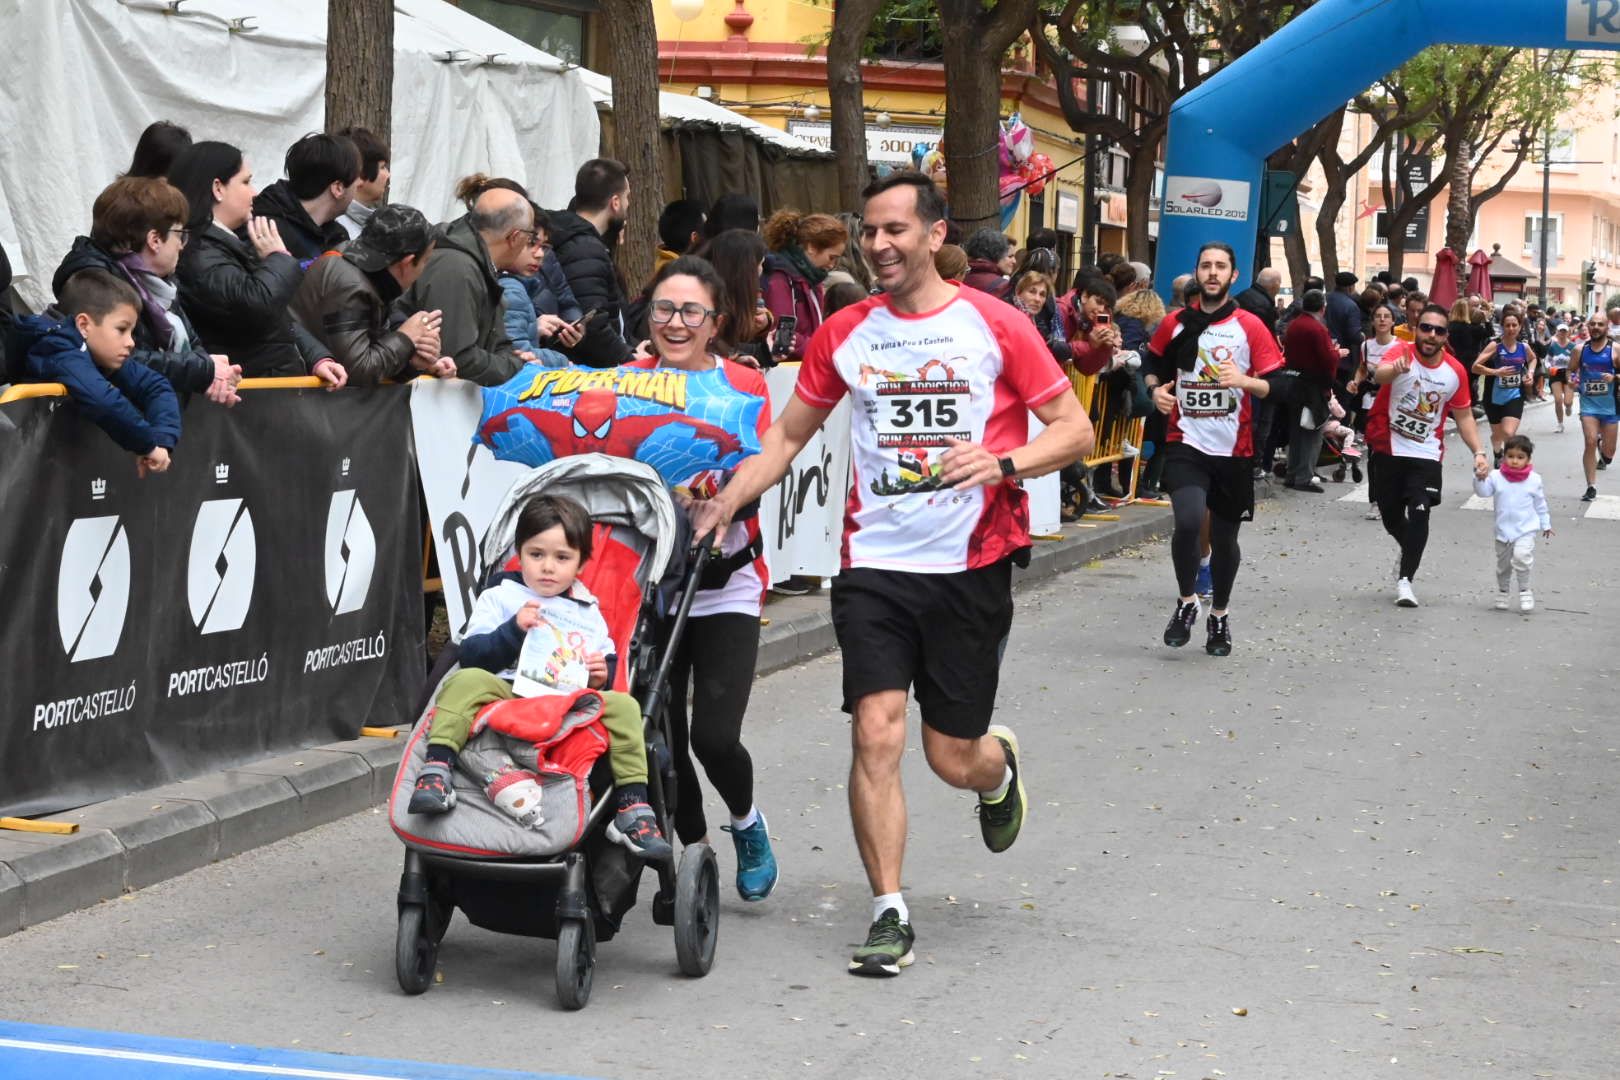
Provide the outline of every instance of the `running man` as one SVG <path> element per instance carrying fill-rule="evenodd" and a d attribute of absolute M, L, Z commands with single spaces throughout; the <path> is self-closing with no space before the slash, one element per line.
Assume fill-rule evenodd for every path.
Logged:
<path fill-rule="evenodd" d="M 1262 377 L 1284 366 L 1276 339 L 1255 315 L 1239 308 L 1229 295 L 1238 274 L 1233 250 L 1223 243 L 1210 243 L 1199 252 L 1195 278 L 1199 288 L 1198 302 L 1167 314 L 1148 346 L 1148 361 L 1159 381 L 1152 394 L 1157 409 L 1169 417 L 1163 487 L 1171 497 L 1174 519 L 1171 553 L 1180 597 L 1162 638 L 1167 646 L 1185 646 L 1201 613 L 1195 586 L 1200 567 L 1200 533 L 1208 519 L 1212 595 L 1205 648 L 1210 655 L 1227 656 L 1232 650 L 1228 605 L 1241 558 L 1237 537 L 1241 522 L 1253 519 L 1254 499 L 1252 417 L 1253 399 L 1266 397 L 1271 386 Z"/>
<path fill-rule="evenodd" d="M 693 528 L 702 536 L 775 485 L 846 393 L 852 397 L 852 478 L 842 550 L 842 573 L 832 583 L 832 616 L 842 655 L 844 709 L 853 715 L 849 801 L 855 838 L 873 894 L 873 923 L 848 968 L 857 975 L 894 976 L 912 962 L 915 936 L 900 885 L 908 819 L 899 770 L 907 739 L 907 696 L 914 686 L 922 718 L 922 744 L 931 769 L 953 787 L 976 792 L 983 843 L 994 853 L 1009 848 L 1018 835 L 1027 809 L 1017 741 L 1009 729 L 991 724 L 1002 652 L 1012 621 L 1011 568 L 1029 547 L 1027 498 L 1015 480 L 1053 472 L 1080 459 L 1094 443 L 1089 419 L 1032 322 L 1009 303 L 939 278 L 933 257 L 945 240 L 945 200 L 931 179 L 901 170 L 866 188 L 861 243 L 884 293 L 842 310 L 823 324 L 809 342 L 794 395 L 763 440 L 761 453 L 746 460 L 716 497 L 693 509 Z M 1048 427 L 1028 441 L 1030 410 Z"/>
<path fill-rule="evenodd" d="M 1387 352 L 1372 378 L 1379 388 L 1367 425 L 1370 489 L 1386 531 L 1399 543 L 1401 552 L 1397 578 L 1397 606 L 1413 608 L 1419 606 L 1412 585 L 1428 540 L 1430 509 L 1440 503 L 1445 419 L 1449 412 L 1465 445 L 1474 453 L 1474 476 L 1482 479 L 1490 473 L 1490 463 L 1481 446 L 1472 408 L 1468 375 L 1461 363 L 1444 348 L 1449 329 L 1447 309 L 1432 303 L 1424 308 L 1417 324 L 1415 343 L 1398 345 Z"/>
<path fill-rule="evenodd" d="M 1580 420 L 1584 439 L 1583 466 L 1587 486 L 1581 501 L 1590 502 L 1596 499 L 1596 471 L 1606 467 L 1614 459 L 1618 432 L 1620 428 L 1620 412 L 1616 403 L 1616 372 L 1620 370 L 1615 340 L 1609 336 L 1610 322 L 1603 314 L 1593 315 L 1589 324 L 1589 339 L 1579 348 L 1569 374 L 1577 385 L 1580 402 Z"/>

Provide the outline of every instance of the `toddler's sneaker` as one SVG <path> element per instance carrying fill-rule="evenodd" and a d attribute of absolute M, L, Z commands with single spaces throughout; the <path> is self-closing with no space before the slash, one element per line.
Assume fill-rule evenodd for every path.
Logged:
<path fill-rule="evenodd" d="M 1494 604 L 1495 610 L 1502 611 L 1508 611 L 1510 607 L 1508 593 L 1505 591 L 1500 591 L 1497 595 Z"/>
<path fill-rule="evenodd" d="M 494 805 L 526 828 L 537 829 L 543 824 L 542 807 L 543 789 L 536 774 L 509 764 L 486 781 L 485 794 Z"/>
<path fill-rule="evenodd" d="M 1529 590 L 1521 591 L 1519 602 L 1519 610 L 1523 613 L 1531 613 L 1534 609 L 1534 600 L 1533 595 Z"/>
<path fill-rule="evenodd" d="M 752 826 L 740 829 L 730 826 L 722 826 L 722 830 L 731 833 L 737 858 L 736 887 L 739 896 L 746 901 L 761 901 L 768 897 L 778 880 L 779 868 L 770 844 L 765 816 L 761 812 Z"/>
<path fill-rule="evenodd" d="M 429 761 L 423 767 L 418 776 L 408 808 L 410 814 L 440 814 L 448 812 L 456 806 L 457 796 L 451 784 L 451 767 L 443 762 Z"/>
<path fill-rule="evenodd" d="M 647 803 L 639 802 L 620 807 L 606 830 L 609 839 L 620 844 L 647 861 L 662 862 L 671 858 L 673 853 L 671 846 L 664 837 L 652 808 Z"/>

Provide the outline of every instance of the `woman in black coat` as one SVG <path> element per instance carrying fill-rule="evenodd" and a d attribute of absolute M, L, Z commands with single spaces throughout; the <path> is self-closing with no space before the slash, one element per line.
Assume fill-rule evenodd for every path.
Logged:
<path fill-rule="evenodd" d="M 288 308 L 303 273 L 281 240 L 273 222 L 251 216 L 254 191 L 251 171 L 238 149 L 220 142 L 199 142 L 183 152 L 172 165 L 168 179 L 188 198 L 190 237 L 178 267 L 179 292 L 202 339 L 211 350 L 229 355 L 247 377 L 317 376 L 333 390 L 345 385 L 348 376 L 320 342 L 295 322 Z M 245 242 L 236 231 L 245 228 L 249 240 Z"/>

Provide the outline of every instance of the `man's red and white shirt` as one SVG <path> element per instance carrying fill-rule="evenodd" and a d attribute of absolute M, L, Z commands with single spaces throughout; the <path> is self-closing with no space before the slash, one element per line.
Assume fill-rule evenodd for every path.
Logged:
<path fill-rule="evenodd" d="M 980 444 L 1000 457 L 1028 443 L 1028 413 L 1072 388 L 1028 317 L 1000 299 L 963 287 L 949 302 L 934 311 L 913 315 L 896 311 L 883 295 L 838 311 L 816 331 L 808 346 L 795 391 L 805 403 L 828 410 L 851 395 L 852 479 L 845 517 L 841 565 L 922 573 L 948 573 L 988 566 L 1029 545 L 1027 496 L 1016 484 L 1000 484 L 957 491 L 941 484 L 942 458 L 955 439 Z"/>
<path fill-rule="evenodd" d="M 1192 371 L 1176 370 L 1175 404 L 1169 416 L 1167 442 L 1179 442 L 1214 457 L 1247 457 L 1253 454 L 1252 425 L 1253 397 L 1243 389 L 1222 387 L 1219 382 L 1221 365 L 1230 360 L 1242 374 L 1259 378 L 1283 367 L 1284 360 L 1276 339 L 1257 316 L 1239 307 L 1227 318 L 1209 325 L 1198 337 L 1198 359 Z M 1181 309 L 1166 314 L 1147 347 L 1160 358 L 1166 356 L 1171 342 L 1182 332 Z"/>
<path fill-rule="evenodd" d="M 1441 352 L 1439 361 L 1433 366 L 1425 365 L 1413 344 L 1403 343 L 1398 347 L 1392 347 L 1382 356 L 1382 367 L 1403 359 L 1410 360 L 1410 368 L 1379 389 L 1366 423 L 1366 443 L 1375 452 L 1398 457 L 1419 458 L 1438 461 L 1444 456 L 1444 420 L 1451 411 L 1471 407 L 1471 394 L 1468 376 L 1460 362 L 1448 352 Z"/>

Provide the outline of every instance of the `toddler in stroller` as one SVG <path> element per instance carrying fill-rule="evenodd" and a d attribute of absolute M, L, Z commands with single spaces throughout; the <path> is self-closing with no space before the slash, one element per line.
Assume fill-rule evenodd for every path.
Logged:
<path fill-rule="evenodd" d="M 459 759 L 484 707 L 523 696 L 545 698 L 552 708 L 569 708 L 582 693 L 600 693 L 602 722 L 610 737 L 609 756 L 616 790 L 616 812 L 606 835 L 648 861 L 662 862 L 673 854 L 647 796 L 647 756 L 640 705 L 632 695 L 604 689 L 612 685 L 615 647 L 595 598 L 577 578 L 592 549 L 592 520 L 583 506 L 564 496 L 538 495 L 526 501 L 517 517 L 515 537 L 518 570 L 503 573 L 479 597 L 460 646 L 460 669 L 446 679 L 437 696 L 428 737 L 427 760 L 419 772 L 407 810 L 414 815 L 451 812 L 457 799 L 450 777 L 459 764 L 481 784 L 490 802 L 526 827 L 539 826 L 543 793 L 539 777 L 503 754 L 467 762 Z"/>

